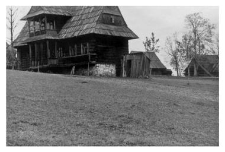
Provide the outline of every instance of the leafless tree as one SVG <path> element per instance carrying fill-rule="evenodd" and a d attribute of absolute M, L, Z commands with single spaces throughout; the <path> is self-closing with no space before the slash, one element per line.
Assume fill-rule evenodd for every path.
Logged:
<path fill-rule="evenodd" d="M 211 49 L 213 53 L 214 54 L 218 54 L 219 56 L 219 33 L 215 35 L 214 40 L 214 44 L 212 48 Z"/>
<path fill-rule="evenodd" d="M 159 41 L 159 39 L 156 39 L 153 32 L 152 31 L 152 35 L 151 38 L 146 37 L 146 40 L 143 42 L 146 52 L 159 52 L 159 46 L 157 44 Z"/>
<path fill-rule="evenodd" d="M 193 46 L 194 56 L 197 61 L 197 57 L 203 54 L 207 54 L 210 52 L 205 52 L 209 50 L 210 49 L 205 49 L 206 47 L 211 45 L 212 43 L 213 32 L 215 28 L 215 25 L 210 23 L 209 19 L 203 18 L 201 14 L 202 13 L 194 13 L 186 16 L 185 20 L 187 28 L 189 29 L 189 32 L 191 35 Z M 197 76 L 197 70 L 198 68 L 197 63 L 194 63 L 194 76 Z M 190 48 L 188 51 L 192 51 Z"/>
<path fill-rule="evenodd" d="M 181 72 L 183 65 L 183 53 L 182 44 L 179 40 L 178 42 L 177 35 L 177 33 L 175 33 L 174 32 L 173 37 L 167 37 L 165 45 L 165 49 L 167 50 L 168 55 L 170 55 L 171 56 L 170 65 L 176 70 L 177 74 L 177 76 L 181 76 Z"/>
<path fill-rule="evenodd" d="M 17 26 L 17 22 L 16 17 L 17 19 L 17 14 L 18 8 L 16 8 L 12 6 L 11 6 L 7 8 L 7 28 L 10 32 L 10 48 L 11 49 L 7 50 L 11 52 L 6 54 L 8 55 L 7 57 L 7 61 L 12 64 L 12 65 L 13 70 L 15 65 L 16 59 L 16 52 L 14 48 L 14 45 L 15 33 L 14 33 Z"/>

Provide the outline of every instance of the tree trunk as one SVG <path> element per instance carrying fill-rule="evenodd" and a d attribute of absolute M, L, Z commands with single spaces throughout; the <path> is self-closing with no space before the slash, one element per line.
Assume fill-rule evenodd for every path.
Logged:
<path fill-rule="evenodd" d="M 197 64 L 195 60 L 194 65 L 194 76 L 197 76 L 198 75 L 197 68 Z"/>
<path fill-rule="evenodd" d="M 178 61 L 176 59 L 176 65 L 177 77 L 179 76 L 178 69 Z"/>

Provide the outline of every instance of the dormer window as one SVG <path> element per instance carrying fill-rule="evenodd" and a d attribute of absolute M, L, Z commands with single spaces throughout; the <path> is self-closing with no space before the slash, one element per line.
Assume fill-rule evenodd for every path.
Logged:
<path fill-rule="evenodd" d="M 38 31 L 40 31 L 40 23 L 36 21 L 33 23 L 35 23 L 34 27 L 35 25 L 35 32 Z"/>
<path fill-rule="evenodd" d="M 45 30 L 45 21 L 42 20 L 41 25 L 41 30 Z"/>
<path fill-rule="evenodd" d="M 111 23 L 114 23 L 114 17 L 112 16 L 109 18 L 111 19 Z"/>
<path fill-rule="evenodd" d="M 101 19 L 100 22 L 104 24 L 107 24 L 117 26 L 121 26 L 126 25 L 122 17 L 120 16 L 110 14 L 104 13 L 106 14 L 103 14 Z"/>
<path fill-rule="evenodd" d="M 51 17 L 51 18 L 46 16 L 44 17 L 35 18 L 35 20 L 28 20 L 29 24 L 29 29 L 30 37 L 39 35 L 49 33 L 47 32 L 53 33 L 53 32 L 57 33 L 56 16 L 55 18 Z"/>
<path fill-rule="evenodd" d="M 50 27 L 50 30 L 53 30 L 54 28 L 53 22 L 51 22 L 49 23 Z"/>

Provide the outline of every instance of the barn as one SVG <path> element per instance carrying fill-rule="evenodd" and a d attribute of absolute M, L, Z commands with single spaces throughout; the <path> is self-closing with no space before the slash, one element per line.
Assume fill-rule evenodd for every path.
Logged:
<path fill-rule="evenodd" d="M 190 76 L 194 76 L 194 64 L 196 61 L 197 69 L 197 76 L 199 76 L 208 77 L 208 76 L 212 77 L 216 76 L 217 78 L 219 75 L 219 56 L 217 55 L 200 55 L 202 56 L 197 56 L 197 58 L 192 58 L 192 59 L 184 71 L 184 75 L 187 76 L 188 76 L 188 68 L 189 70 Z"/>
<path fill-rule="evenodd" d="M 26 70 L 47 72 L 60 73 L 68 73 L 72 72 L 76 74 L 104 76 L 121 76 L 121 60 L 122 56 L 128 54 L 128 41 L 132 39 L 136 39 L 139 37 L 130 29 L 129 29 L 120 11 L 119 7 L 115 6 L 32 6 L 28 14 L 20 20 L 26 21 L 25 25 L 15 41 L 14 46 L 17 50 L 20 70 Z"/>
<path fill-rule="evenodd" d="M 154 52 L 147 52 L 135 51 L 131 51 L 130 54 L 126 55 L 123 56 L 122 63 L 122 69 L 123 77 L 131 77 L 135 78 L 142 77 L 149 77 L 149 75 L 171 75 L 172 73 L 172 71 L 166 68 Z"/>

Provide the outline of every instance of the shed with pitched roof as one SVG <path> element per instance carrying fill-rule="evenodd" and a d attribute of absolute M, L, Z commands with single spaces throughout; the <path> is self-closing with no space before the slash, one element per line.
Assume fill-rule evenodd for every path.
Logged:
<path fill-rule="evenodd" d="M 184 71 L 184 75 L 187 76 L 188 74 L 188 70 L 189 68 L 189 72 L 190 76 L 194 76 L 194 65 L 196 61 L 197 69 L 198 76 L 209 76 L 214 77 L 212 76 L 218 77 L 219 75 L 219 56 L 217 55 L 199 55 L 195 57 L 197 58 L 192 58 L 192 59 Z"/>
<path fill-rule="evenodd" d="M 155 53 L 156 52 L 145 52 L 135 51 L 131 51 L 131 53 L 127 55 L 124 56 L 122 62 L 122 71 L 123 77 L 135 77 L 133 78 L 142 77 L 149 77 L 149 75 L 171 75 L 172 73 L 172 71 L 166 68 Z"/>

